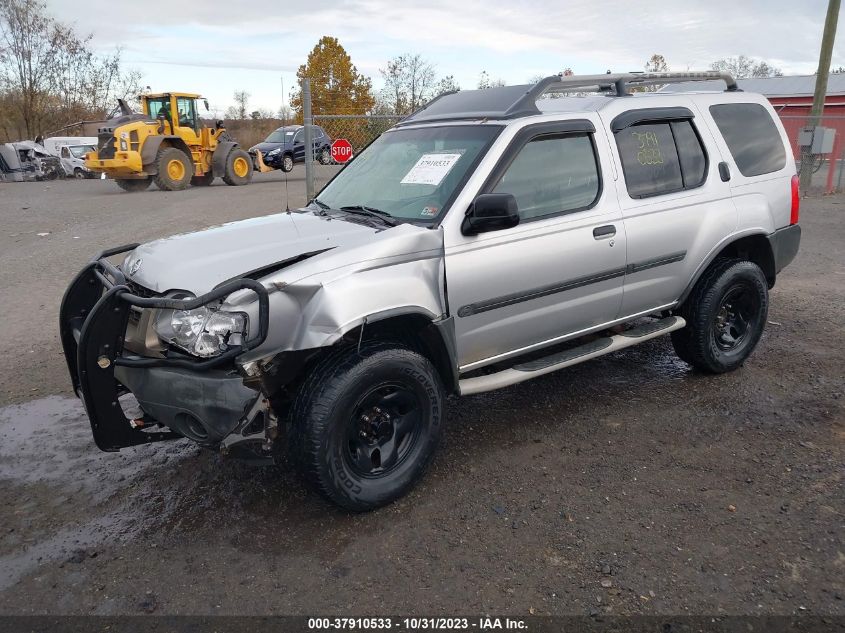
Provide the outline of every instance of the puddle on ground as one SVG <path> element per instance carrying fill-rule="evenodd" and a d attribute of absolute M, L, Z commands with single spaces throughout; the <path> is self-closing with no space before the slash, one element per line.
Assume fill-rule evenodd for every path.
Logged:
<path fill-rule="evenodd" d="M 83 405 L 75 398 L 53 396 L 0 408 L 0 482 L 4 503 L 0 507 L 0 591 L 46 564 L 60 564 L 82 551 L 88 553 L 139 539 L 148 542 L 197 538 L 220 539 L 243 550 L 304 549 L 316 547 L 311 534 L 337 519 L 339 530 L 326 537 L 340 545 L 350 519 L 339 515 L 337 510 L 309 495 L 288 467 L 260 467 L 221 457 L 184 439 L 129 448 L 115 453 L 102 452 L 95 446 Z M 303 523 L 312 525 L 314 529 L 302 530 Z"/>
<path fill-rule="evenodd" d="M 377 516 L 349 516 L 307 492 L 289 467 L 258 467 L 228 459 L 183 440 L 140 446 L 113 453 L 100 452 L 94 444 L 84 406 L 75 398 L 53 396 L 0 409 L 0 481 L 4 503 L 0 507 L 0 591 L 44 565 L 63 563 L 70 558 L 142 540 L 145 546 L 156 541 L 225 543 L 244 551 L 309 551 L 327 561 L 339 556 L 361 525 L 377 524 Z M 667 343 L 654 343 L 616 354 L 511 388 L 451 402 L 449 417 L 454 423 L 472 426 L 479 422 L 479 401 L 483 401 L 484 419 L 492 419 L 492 428 L 505 433 L 511 419 L 527 425 L 525 413 L 539 413 L 542 421 L 550 407 L 575 421 L 585 416 L 596 396 L 622 399 L 640 393 L 645 384 L 661 385 L 668 395 L 689 379 L 689 368 L 675 357 Z M 455 433 L 450 440 L 481 455 L 486 450 L 476 434 Z"/>

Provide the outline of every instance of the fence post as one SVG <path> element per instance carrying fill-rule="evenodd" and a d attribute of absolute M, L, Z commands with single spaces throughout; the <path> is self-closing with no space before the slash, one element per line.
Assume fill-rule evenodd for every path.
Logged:
<path fill-rule="evenodd" d="M 304 121 L 305 166 L 306 188 L 306 202 L 310 202 L 315 196 L 314 176 L 313 135 L 313 124 L 310 79 L 304 78 L 302 82 L 303 107 Z"/>

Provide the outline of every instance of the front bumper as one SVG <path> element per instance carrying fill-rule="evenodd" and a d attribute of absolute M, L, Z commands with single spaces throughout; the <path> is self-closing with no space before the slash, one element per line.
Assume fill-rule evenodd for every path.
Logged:
<path fill-rule="evenodd" d="M 86 158 L 85 163 L 85 167 L 91 171 L 100 172 L 104 172 L 113 177 L 134 176 L 144 175 L 143 163 L 140 152 L 134 151 L 117 151 L 112 158 L 100 159 L 96 157 L 90 159 Z"/>
<path fill-rule="evenodd" d="M 269 306 L 267 290 L 258 282 L 245 278 L 232 280 L 195 299 L 182 300 L 140 297 L 130 292 L 124 274 L 106 258 L 134 249 L 137 243 L 101 252 L 76 277 L 65 292 L 60 309 L 60 334 L 68 369 L 75 392 L 83 401 L 90 421 L 95 442 L 101 450 L 107 451 L 186 435 L 205 444 L 218 443 L 242 418 L 260 394 L 244 386 L 241 377 L 234 373 L 235 357 L 261 344 L 267 337 Z M 258 333 L 240 346 L 234 346 L 220 355 L 209 359 L 177 358 L 148 358 L 125 353 L 123 345 L 131 306 L 188 310 L 213 302 L 241 289 L 253 290 L 258 298 Z M 123 412 L 118 398 L 129 392 L 133 393 L 144 410 L 143 418 L 130 420 Z M 201 423 L 205 433 L 196 432 L 196 421 Z M 163 425 L 176 430 L 152 430 Z"/>

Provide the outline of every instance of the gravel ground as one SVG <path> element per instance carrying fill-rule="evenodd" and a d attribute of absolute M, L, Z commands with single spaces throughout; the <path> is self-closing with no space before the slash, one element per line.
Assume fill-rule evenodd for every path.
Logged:
<path fill-rule="evenodd" d="M 758 350 L 740 371 L 716 377 L 695 373 L 674 357 L 668 340 L 661 339 L 499 392 L 451 401 L 443 448 L 422 484 L 406 498 L 376 513 L 347 515 L 306 491 L 287 466 L 256 468 L 197 449 L 186 440 L 102 454 L 94 447 L 82 406 L 70 395 L 55 322 L 62 291 L 80 266 L 97 250 L 278 210 L 285 205 L 281 173 L 259 176 L 251 186 L 125 194 L 110 182 L 93 181 L 0 185 L 0 304 L 3 316 L 0 363 L 0 613 L 103 614 L 463 614 L 487 612 L 519 614 L 845 614 L 844 397 L 845 197 L 805 200 L 803 249 L 772 290 L 770 322 Z M 303 202 L 302 167 L 295 168 L 289 183 L 291 205 Z"/>

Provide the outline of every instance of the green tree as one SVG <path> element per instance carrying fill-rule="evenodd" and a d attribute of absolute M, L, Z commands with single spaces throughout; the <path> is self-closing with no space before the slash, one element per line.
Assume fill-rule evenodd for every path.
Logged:
<path fill-rule="evenodd" d="M 300 86 L 303 79 L 311 79 L 312 114 L 365 114 L 371 110 L 375 102 L 372 92 L 371 80 L 358 72 L 351 59 L 336 37 L 323 36 L 309 54 L 306 63 L 299 67 L 297 74 Z M 291 91 L 290 105 L 299 118 L 303 116 L 302 89 L 298 86 Z"/>

